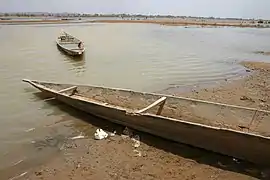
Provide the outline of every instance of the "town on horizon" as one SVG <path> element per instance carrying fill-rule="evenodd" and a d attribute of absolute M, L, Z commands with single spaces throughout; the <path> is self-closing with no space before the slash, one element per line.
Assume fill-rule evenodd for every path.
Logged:
<path fill-rule="evenodd" d="M 237 20 L 267 20 L 269 19 L 257 18 L 246 18 L 228 17 L 218 17 L 208 16 L 210 17 L 204 16 L 198 16 L 178 15 L 166 15 L 154 14 L 150 14 L 146 15 L 146 14 L 118 13 L 111 13 L 113 14 L 105 13 L 73 13 L 63 12 L 59 13 L 41 12 L 0 12 L 0 17 L 9 17 L 13 16 L 20 17 L 38 17 L 36 16 L 49 17 L 117 17 L 126 18 L 130 17 L 137 18 L 190 18 L 209 19 L 218 19 Z"/>

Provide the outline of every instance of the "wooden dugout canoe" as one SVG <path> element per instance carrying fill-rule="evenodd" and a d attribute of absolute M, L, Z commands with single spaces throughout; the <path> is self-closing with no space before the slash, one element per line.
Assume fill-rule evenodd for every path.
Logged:
<path fill-rule="evenodd" d="M 144 132 L 148 133 L 181 143 L 183 143 L 240 159 L 264 165 L 270 165 L 270 133 L 268 130 L 270 126 L 269 117 L 270 112 L 256 109 L 192 99 L 151 93 L 142 93 L 129 90 L 82 85 L 62 84 L 30 80 L 24 79 L 23 81 L 28 83 L 52 97 L 69 105 L 98 117 Z M 234 119 L 223 117 L 220 114 L 216 116 L 216 108 L 223 110 L 227 109 L 234 113 L 239 110 L 238 115 L 251 115 L 253 119 L 242 118 Z M 259 114 L 265 119 L 260 118 L 260 123 L 256 123 L 255 117 Z M 212 113 L 206 111 L 209 105 Z"/>
<path fill-rule="evenodd" d="M 79 47 L 79 43 L 81 42 L 82 43 L 80 40 L 73 36 L 65 32 L 61 32 L 60 36 L 57 38 L 56 43 L 59 49 L 66 53 L 67 54 L 71 56 L 80 56 L 84 54 L 85 48 L 83 46 Z"/>

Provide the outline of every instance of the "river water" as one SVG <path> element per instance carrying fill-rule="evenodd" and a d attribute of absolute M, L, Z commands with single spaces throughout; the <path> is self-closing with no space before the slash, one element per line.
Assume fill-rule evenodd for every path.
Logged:
<path fill-rule="evenodd" d="M 67 25 L 0 25 L 1 55 L 0 78 L 0 142 L 0 179 L 8 178 L 26 171 L 30 168 L 40 164 L 59 153 L 62 145 L 68 138 L 83 132 L 93 133 L 95 128 L 69 114 L 56 103 L 46 102 L 36 96 L 37 90 L 22 82 L 23 78 L 60 82 L 89 84 L 113 87 L 127 88 L 140 91 L 157 92 L 172 88 L 181 88 L 208 83 L 213 84 L 224 81 L 224 79 L 234 79 L 244 74 L 245 69 L 237 63 L 246 60 L 270 62 L 270 57 L 254 53 L 256 51 L 270 51 L 270 29 L 212 28 L 193 28 L 177 27 L 143 24 L 71 24 Z M 62 28 L 85 42 L 86 51 L 83 59 L 75 59 L 67 56 L 59 51 L 54 41 Z"/>

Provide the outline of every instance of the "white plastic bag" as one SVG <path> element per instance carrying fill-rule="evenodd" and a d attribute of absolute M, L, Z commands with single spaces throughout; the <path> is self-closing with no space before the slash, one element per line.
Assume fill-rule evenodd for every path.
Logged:
<path fill-rule="evenodd" d="M 101 129 L 97 129 L 94 135 L 94 136 L 96 140 L 100 140 L 104 139 L 108 137 L 108 134 L 104 131 Z"/>

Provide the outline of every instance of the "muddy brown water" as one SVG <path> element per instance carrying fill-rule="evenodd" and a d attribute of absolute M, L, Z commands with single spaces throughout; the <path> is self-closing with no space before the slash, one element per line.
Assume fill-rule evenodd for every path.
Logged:
<path fill-rule="evenodd" d="M 61 153 L 61 146 L 70 139 L 68 138 L 84 132 L 91 138 L 96 128 L 67 113 L 57 102 L 45 102 L 36 94 L 37 90 L 22 82 L 21 79 L 25 78 L 68 83 L 80 83 L 133 89 L 138 91 L 161 92 L 167 89 L 181 88 L 206 84 L 215 84 L 224 80 L 237 78 L 245 73 L 245 69 L 237 63 L 243 60 L 264 60 L 270 62 L 270 57 L 254 53 L 258 51 L 270 51 L 270 29 L 212 28 L 189 28 L 142 24 L 69 24 L 67 25 L 0 25 L 1 55 L 0 78 L 0 106 L 0 177 L 5 178 L 28 171 L 32 167 L 36 166 Z M 57 49 L 55 39 L 62 28 L 85 42 L 86 51 L 81 59 L 68 57 Z"/>

